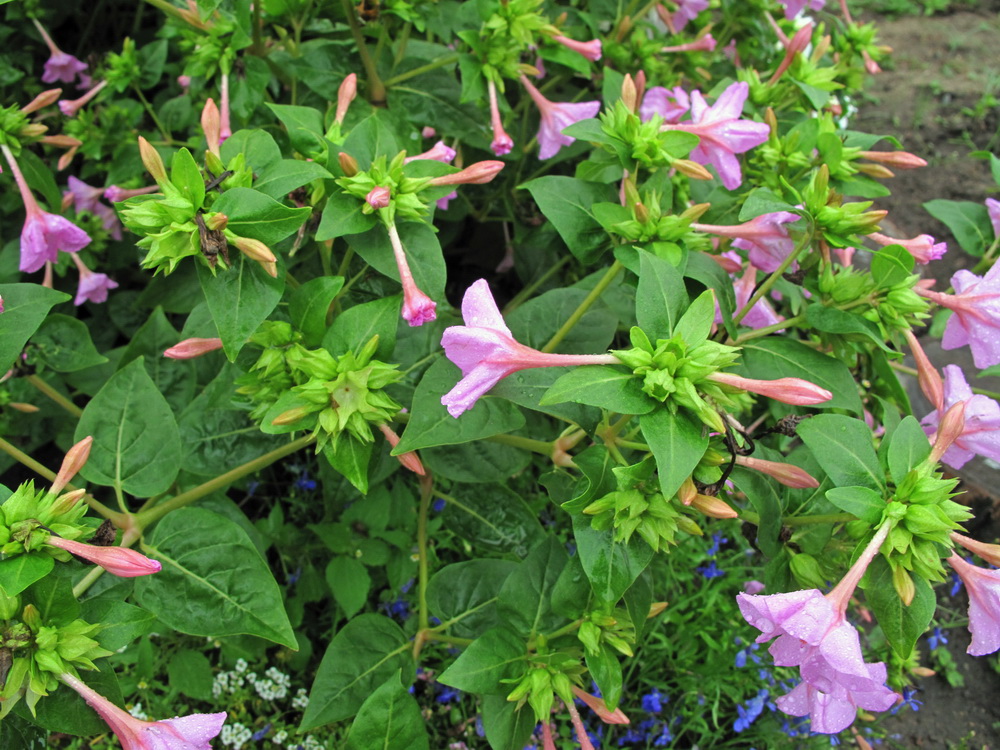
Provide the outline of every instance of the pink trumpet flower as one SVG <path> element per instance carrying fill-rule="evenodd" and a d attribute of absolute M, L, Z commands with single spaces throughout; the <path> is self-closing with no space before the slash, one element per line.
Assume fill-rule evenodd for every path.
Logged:
<path fill-rule="evenodd" d="M 93 187 L 73 176 L 68 176 L 68 183 L 69 190 L 63 194 L 65 208 L 68 199 L 72 200 L 76 213 L 84 211 L 91 213 L 102 219 L 102 225 L 111 235 L 113 239 L 120 240 L 122 236 L 120 221 L 114 209 L 99 201 L 106 191 L 102 188 Z"/>
<path fill-rule="evenodd" d="M 500 116 L 496 86 L 493 80 L 487 80 L 493 137 L 491 144 L 491 149 L 496 156 L 501 156 L 510 153 L 513 147 L 513 141 L 509 135 L 504 130 L 501 116 Z"/>
<path fill-rule="evenodd" d="M 17 184 L 26 210 L 26 216 L 21 235 L 20 249 L 21 249 L 19 270 L 30 273 L 41 269 L 47 262 L 56 262 L 59 250 L 75 253 L 90 243 L 91 239 L 84 231 L 64 217 L 42 210 L 33 196 L 18 166 L 13 154 L 7 145 L 0 143 L 0 148 L 5 157 Z"/>
<path fill-rule="evenodd" d="M 218 735 L 227 717 L 225 712 L 209 714 L 195 714 L 152 722 L 137 719 L 117 706 L 70 673 L 64 673 L 58 677 L 65 684 L 77 692 L 102 718 L 118 738 L 124 750 L 211 750 L 210 740 Z"/>
<path fill-rule="evenodd" d="M 756 329 L 764 328 L 780 323 L 784 318 L 777 314 L 766 299 L 760 298 L 741 320 L 741 324 Z M 748 303 L 756 286 L 757 270 L 750 264 L 741 277 L 734 282 L 735 302 L 735 310 L 739 311 Z M 723 320 L 721 310 L 716 299 L 716 324 L 722 324 Z M 725 268 L 727 262 L 731 259 L 721 256 L 711 256 Z"/>
<path fill-rule="evenodd" d="M 696 51 L 713 51 L 716 46 L 716 41 L 709 32 L 703 36 L 691 42 L 670 46 L 664 46 L 660 51 L 666 53 L 672 53 Z"/>
<path fill-rule="evenodd" d="M 538 90 L 523 74 L 520 81 L 535 103 L 541 116 L 540 128 L 537 137 L 539 144 L 539 159 L 544 160 L 555 156 L 562 147 L 573 143 L 576 139 L 561 132 L 576 122 L 596 116 L 602 105 L 599 101 L 573 103 L 559 103 L 548 100 Z"/>
<path fill-rule="evenodd" d="M 738 225 L 726 226 L 691 223 L 691 229 L 734 239 L 732 247 L 748 251 L 749 260 L 756 268 L 767 273 L 774 272 L 794 249 L 794 242 L 790 237 L 787 225 L 798 220 L 800 216 L 790 212 L 780 211 L 760 215 L 749 221 Z M 797 264 L 793 263 L 790 270 L 795 270 Z"/>
<path fill-rule="evenodd" d="M 967 270 L 959 270 L 950 278 L 955 294 L 939 293 L 919 286 L 915 287 L 915 292 L 954 312 L 948 322 L 942 340 L 942 348 L 949 350 L 968 345 L 971 349 L 975 366 L 981 369 L 1000 363 L 1000 263 L 993 265 L 984 277 L 980 277 Z"/>
<path fill-rule="evenodd" d="M 737 82 L 730 85 L 710 108 L 699 90 L 691 93 L 691 121 L 673 124 L 665 123 L 661 128 L 680 130 L 700 136 L 700 144 L 690 153 L 690 159 L 700 164 L 710 164 L 715 167 L 724 186 L 731 191 L 742 184 L 742 175 L 739 162 L 735 155 L 745 152 L 767 141 L 771 131 L 767 124 L 741 119 L 743 105 L 749 94 L 749 85 L 745 82 Z"/>
<path fill-rule="evenodd" d="M 389 224 L 387 228 L 403 290 L 404 297 L 401 315 L 411 327 L 416 327 L 436 319 L 436 303 L 418 287 L 412 275 L 400 237 L 394 224 Z"/>
<path fill-rule="evenodd" d="M 791 464 L 760 459 L 749 456 L 736 455 L 735 464 L 751 469 L 759 471 L 772 477 L 785 486 L 796 489 L 819 488 L 819 482 L 806 471 Z"/>
<path fill-rule="evenodd" d="M 825 0 L 778 0 L 784 6 L 786 19 L 791 20 L 797 16 L 807 7 L 813 11 L 819 11 L 825 6 Z"/>
<path fill-rule="evenodd" d="M 224 348 L 221 338 L 190 338 L 180 342 L 164 351 L 163 356 L 173 359 L 190 359 L 202 356 L 207 353 Z"/>
<path fill-rule="evenodd" d="M 417 155 L 406 157 L 404 160 L 404 164 L 417 160 L 432 160 L 439 161 L 443 163 L 450 163 L 456 158 L 456 151 L 445 144 L 444 141 L 439 140 L 429 150 Z"/>
<path fill-rule="evenodd" d="M 159 561 L 149 558 L 134 550 L 125 547 L 115 546 L 102 547 L 70 540 L 55 536 L 50 536 L 46 543 L 89 561 L 100 566 L 113 575 L 128 578 L 155 574 L 163 568 Z"/>
<path fill-rule="evenodd" d="M 105 80 L 92 87 L 82 96 L 74 100 L 60 100 L 58 103 L 59 108 L 63 115 L 69 117 L 73 117 L 77 114 L 78 110 L 89 102 L 102 90 L 106 87 L 107 81 Z"/>
<path fill-rule="evenodd" d="M 107 301 L 109 291 L 118 287 L 118 283 L 111 279 L 105 274 L 92 271 L 77 255 L 73 253 L 72 258 L 79 271 L 79 280 L 77 293 L 73 304 L 79 306 L 88 301 L 95 303 L 103 303 Z"/>
<path fill-rule="evenodd" d="M 694 20 L 700 13 L 708 8 L 709 4 L 708 0 L 676 0 L 677 9 L 672 17 L 673 31 L 678 32 L 683 30 L 689 22 Z"/>
<path fill-rule="evenodd" d="M 441 399 L 451 416 L 456 418 L 475 405 L 476 401 L 506 376 L 523 369 L 542 367 L 608 364 L 621 364 L 614 355 L 574 355 L 545 353 L 516 342 L 502 317 L 485 280 L 479 279 L 466 290 L 462 304 L 462 312 L 465 325 L 449 327 L 444 333 L 441 342 L 447 357 L 461 369 L 463 377 L 456 386 Z"/>
<path fill-rule="evenodd" d="M 831 400 L 834 396 L 831 392 L 806 380 L 792 377 L 787 377 L 774 380 L 758 380 L 745 378 L 731 373 L 716 372 L 709 375 L 707 379 L 717 383 L 761 395 L 785 403 L 804 406 L 815 405 Z"/>
<path fill-rule="evenodd" d="M 965 548 L 983 559 L 993 566 L 1000 566 L 1000 545 L 983 543 L 953 531 L 950 535 L 951 539 Z"/>
<path fill-rule="evenodd" d="M 737 601 L 744 618 L 761 633 L 756 642 L 763 643 L 776 637 L 769 650 L 777 666 L 799 666 L 802 682 L 789 693 L 775 701 L 782 711 L 793 716 L 810 716 L 812 730 L 833 735 L 850 726 L 856 718 L 858 708 L 881 711 L 889 709 L 898 699 L 897 694 L 885 687 L 886 669 L 883 663 L 864 663 L 857 631 L 845 618 L 848 604 L 858 582 L 888 536 L 891 524 L 884 523 L 838 585 L 826 596 L 816 589 L 766 595 L 737 594 Z"/>
<path fill-rule="evenodd" d="M 677 123 L 690 108 L 690 99 L 686 91 L 679 86 L 669 89 L 659 86 L 647 90 L 640 106 L 640 116 L 643 121 L 649 121 L 654 115 L 658 115 L 667 123 Z"/>
<path fill-rule="evenodd" d="M 991 654 L 1000 650 L 1000 570 L 989 570 L 970 564 L 957 555 L 953 554 L 946 559 L 964 583 L 969 596 L 969 627 L 973 638 L 966 652 L 975 656 Z"/>
<path fill-rule="evenodd" d="M 903 240 L 889 237 L 873 231 L 868 236 L 883 246 L 892 245 L 900 245 L 913 255 L 917 262 L 921 264 L 926 264 L 934 260 L 940 259 L 947 251 L 946 242 L 936 243 L 932 236 L 924 234 L 908 240 Z"/>
<path fill-rule="evenodd" d="M 43 83 L 52 83 L 59 81 L 66 83 L 72 83 L 78 75 L 82 75 L 88 66 L 74 56 L 64 52 L 57 47 L 45 29 L 34 17 L 32 20 L 50 51 L 50 57 L 44 65 L 44 71 L 41 79 Z"/>
<path fill-rule="evenodd" d="M 591 61 L 600 61 L 602 54 L 602 44 L 599 39 L 595 39 L 588 42 L 580 42 L 561 35 L 554 35 L 552 39 Z"/>
<path fill-rule="evenodd" d="M 986 198 L 985 203 L 994 232 L 995 238 L 1000 236 L 1000 201 L 990 198 Z"/>
<path fill-rule="evenodd" d="M 945 463 L 955 469 L 960 469 L 973 458 L 978 455 L 994 460 L 1000 460 L 1000 404 L 987 396 L 973 393 L 960 366 L 947 364 L 944 368 L 944 380 L 940 405 L 932 412 L 923 418 L 922 425 L 928 436 L 940 431 L 945 415 L 958 404 L 964 404 L 963 422 L 960 432 L 949 445 L 941 458 Z"/>

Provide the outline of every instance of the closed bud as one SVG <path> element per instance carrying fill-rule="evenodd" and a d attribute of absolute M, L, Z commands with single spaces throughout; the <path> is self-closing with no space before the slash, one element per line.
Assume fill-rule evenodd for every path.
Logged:
<path fill-rule="evenodd" d="M 778 133 L 778 124 L 776 116 L 772 107 L 768 107 L 765 113 L 765 121 L 771 129 L 771 136 L 776 137 Z"/>
<path fill-rule="evenodd" d="M 267 245 L 256 239 L 234 236 L 229 239 L 244 255 L 252 260 L 262 263 L 274 263 L 276 258 Z"/>
<path fill-rule="evenodd" d="M 1000 567 L 1000 545 L 983 543 L 953 531 L 950 536 L 956 542 L 980 557 L 991 565 Z"/>
<path fill-rule="evenodd" d="M 22 127 L 19 132 L 20 136 L 26 139 L 33 139 L 41 137 L 48 129 L 47 126 L 37 123 L 31 123 Z"/>
<path fill-rule="evenodd" d="M 819 487 L 819 482 L 806 471 L 794 465 L 781 462 L 777 462 L 754 458 L 750 456 L 736 456 L 735 464 L 759 471 L 772 477 L 785 486 L 796 489 L 814 488 Z"/>
<path fill-rule="evenodd" d="M 650 619 L 659 615 L 663 613 L 668 606 L 668 602 L 655 602 L 650 605 L 649 611 L 647 615 L 647 619 Z"/>
<path fill-rule="evenodd" d="M 20 618 L 28 628 L 34 632 L 37 632 L 42 625 L 41 613 L 32 603 L 25 606 Z"/>
<path fill-rule="evenodd" d="M 357 175 L 359 170 L 357 160 L 355 158 L 344 152 L 339 152 L 338 157 L 339 166 L 346 176 L 351 177 Z"/>
<path fill-rule="evenodd" d="M 621 99 L 630 112 L 636 112 L 638 107 L 638 92 L 634 81 L 630 74 L 626 74 L 622 84 L 621 95 Z"/>
<path fill-rule="evenodd" d="M 52 512 L 56 515 L 61 515 L 73 510 L 86 495 L 86 490 L 81 488 L 64 494 L 58 497 L 52 508 Z"/>
<path fill-rule="evenodd" d="M 62 88 L 57 88 L 44 91 L 36 96 L 33 100 L 19 110 L 24 114 L 29 114 L 53 104 L 59 99 L 62 94 Z"/>
<path fill-rule="evenodd" d="M 201 114 L 201 126 L 206 138 L 209 151 L 216 156 L 220 156 L 221 134 L 221 118 L 219 109 L 212 98 L 207 98 Z"/>
<path fill-rule="evenodd" d="M 678 498 L 684 506 L 689 506 L 690 505 L 698 493 L 692 477 L 688 476 L 682 483 L 677 493 Z"/>
<path fill-rule="evenodd" d="M 893 585 L 902 602 L 906 606 L 910 605 L 915 595 L 915 586 L 908 572 L 901 566 L 897 565 L 892 572 L 892 577 Z"/>
<path fill-rule="evenodd" d="M 173 359 L 191 359 L 222 348 L 223 344 L 221 338 L 189 338 L 171 347 L 164 351 L 164 356 Z"/>
<path fill-rule="evenodd" d="M 5 621 L 14 618 L 20 609 L 20 597 L 16 595 L 14 596 L 9 596 L 0 589 L 0 621 Z"/>
<path fill-rule="evenodd" d="M 108 572 L 119 577 L 137 577 L 153 574 L 160 571 L 162 567 L 158 561 L 147 557 L 136 551 L 125 547 L 101 547 L 52 536 L 47 541 L 48 545 L 62 549 L 102 567 Z"/>
<path fill-rule="evenodd" d="M 7 406 L 19 412 L 28 414 L 39 412 L 39 407 L 32 404 L 20 402 L 9 402 Z"/>
<path fill-rule="evenodd" d="M 374 209 L 379 209 L 388 207 L 391 199 L 390 191 L 387 187 L 377 186 L 370 191 L 366 197 L 366 202 Z"/>
<path fill-rule="evenodd" d="M 704 536 L 704 533 L 694 520 L 687 516 L 681 515 L 675 521 L 678 529 L 681 531 L 690 535 L 699 537 Z"/>
<path fill-rule="evenodd" d="M 909 152 L 903 151 L 892 151 L 888 152 L 874 151 L 862 151 L 858 153 L 858 157 L 867 159 L 871 161 L 901 169 L 913 169 L 927 166 L 927 162 L 923 159 Z"/>
<path fill-rule="evenodd" d="M 416 452 L 412 451 L 395 456 L 400 463 L 406 468 L 420 476 L 426 476 L 426 471 Z M 400 438 L 387 423 L 378 423 L 378 427 L 392 448 L 394 448 L 398 445 Z"/>
<path fill-rule="evenodd" d="M 305 407 L 295 407 L 280 414 L 271 421 L 272 426 L 284 426 L 293 424 L 305 418 L 311 411 Z"/>
<path fill-rule="evenodd" d="M 904 335 L 910 347 L 917 366 L 918 378 L 918 383 L 922 391 L 934 408 L 938 410 L 943 409 L 944 400 L 942 376 L 930 361 L 912 330 L 906 328 Z"/>
<path fill-rule="evenodd" d="M 529 674 L 523 678 L 514 689 L 507 696 L 506 700 L 511 702 L 515 701 L 519 701 L 526 697 L 530 693 L 532 682 Z"/>
<path fill-rule="evenodd" d="M 952 445 L 963 433 L 965 426 L 965 415 L 966 401 L 959 401 L 951 406 L 940 419 L 938 429 L 934 439 L 932 450 L 928 460 L 933 464 L 937 463 Z"/>
<path fill-rule="evenodd" d="M 87 436 L 69 449 L 65 456 L 60 469 L 53 483 L 51 490 L 52 494 L 58 495 L 87 462 L 93 442 L 93 436 Z"/>
<path fill-rule="evenodd" d="M 338 90 L 338 96 L 335 117 L 336 124 L 342 124 L 348 110 L 350 103 L 356 98 L 357 92 L 357 77 L 355 73 L 351 73 L 345 77 Z"/>
<path fill-rule="evenodd" d="M 711 173 L 703 166 L 693 161 L 686 159 L 676 159 L 670 165 L 679 172 L 693 179 L 704 180 L 709 180 L 713 179 Z"/>
<path fill-rule="evenodd" d="M 706 212 L 711 208 L 711 203 L 701 203 L 688 207 L 680 216 L 681 219 L 687 222 L 695 222 Z"/>
<path fill-rule="evenodd" d="M 491 182 L 504 167 L 504 162 L 493 160 L 487 160 L 475 163 L 456 173 L 437 177 L 430 180 L 428 184 L 434 186 L 447 186 L 465 184 L 485 184 Z"/>
<path fill-rule="evenodd" d="M 153 146 L 143 137 L 139 135 L 138 142 L 141 159 L 147 170 L 161 188 L 167 181 L 168 183 L 166 170 L 163 161 Z"/>
<path fill-rule="evenodd" d="M 739 514 L 719 498 L 702 494 L 697 494 L 691 505 L 705 515 L 710 517 L 722 519 L 727 518 L 737 518 Z"/>
<path fill-rule="evenodd" d="M 864 163 L 855 165 L 858 171 L 871 177 L 879 179 L 886 179 L 895 177 L 894 173 L 886 167 L 880 164 L 873 164 Z"/>
<path fill-rule="evenodd" d="M 225 229 L 228 223 L 228 216 L 220 212 L 216 212 L 207 216 L 205 220 L 205 224 L 208 229 L 214 231 L 220 231 Z"/>
<path fill-rule="evenodd" d="M 633 657 L 634 653 L 630 644 L 618 635 L 611 633 L 604 633 L 604 640 L 612 647 L 624 656 Z"/>
<path fill-rule="evenodd" d="M 552 688 L 556 694 L 560 697 L 565 704 L 569 705 L 573 704 L 572 684 L 567 676 L 563 672 L 558 672 L 552 675 Z"/>
<path fill-rule="evenodd" d="M 937 674 L 935 670 L 930 669 L 926 667 L 915 667 L 909 670 L 911 674 L 924 678 L 931 677 L 935 676 Z"/>
<path fill-rule="evenodd" d="M 812 555 L 804 554 L 794 554 L 790 562 L 790 568 L 793 575 L 799 583 L 805 588 L 821 588 L 825 586 L 826 578 L 823 574 L 818 562 Z"/>
<path fill-rule="evenodd" d="M 600 651 L 601 630 L 597 625 L 590 621 L 584 621 L 580 626 L 578 633 L 578 638 L 590 655 L 597 655 Z"/>
<path fill-rule="evenodd" d="M 261 262 L 260 264 L 263 269 L 269 276 L 273 278 L 277 278 L 278 274 L 278 270 L 276 262 Z"/>

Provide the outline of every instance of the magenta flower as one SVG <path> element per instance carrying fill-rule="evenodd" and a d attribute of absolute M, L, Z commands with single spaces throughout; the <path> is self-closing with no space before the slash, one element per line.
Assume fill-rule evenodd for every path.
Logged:
<path fill-rule="evenodd" d="M 976 367 L 982 369 L 1000 363 L 1000 264 L 994 264 L 983 278 L 963 269 L 955 273 L 950 280 L 956 294 L 945 294 L 917 287 L 915 291 L 954 313 L 948 321 L 942 340 L 942 348 L 949 350 L 968 345 L 971 349 Z"/>
<path fill-rule="evenodd" d="M 52 83 L 59 81 L 66 83 L 72 83 L 78 75 L 86 71 L 88 66 L 72 55 L 64 52 L 57 47 L 45 29 L 34 17 L 32 20 L 50 51 L 50 58 L 44 63 L 44 70 L 41 80 L 45 83 Z"/>
<path fill-rule="evenodd" d="M 969 617 L 972 640 L 966 652 L 975 656 L 987 655 L 1000 650 L 1000 570 L 987 570 L 968 563 L 956 554 L 952 554 L 947 560 L 965 584 L 969 597 Z"/>
<path fill-rule="evenodd" d="M 967 383 L 962 369 L 956 365 L 947 365 L 943 368 L 945 373 L 943 405 L 923 418 L 922 425 L 929 436 L 937 431 L 942 417 L 950 408 L 959 403 L 965 403 L 964 426 L 961 433 L 943 455 L 942 460 L 954 469 L 960 469 L 977 454 L 1000 462 L 1000 404 L 985 395 L 974 394 Z"/>
<path fill-rule="evenodd" d="M 563 146 L 567 146 L 576 141 L 573 137 L 563 134 L 562 130 L 579 121 L 595 117 L 602 106 L 599 101 L 573 103 L 557 103 L 546 99 L 523 74 L 521 81 L 538 108 L 541 116 L 540 128 L 537 137 L 539 144 L 539 159 L 543 160 L 553 157 Z"/>
<path fill-rule="evenodd" d="M 742 319 L 741 324 L 756 329 L 763 328 L 780 323 L 784 318 L 777 314 L 765 298 L 760 298 Z M 739 311 L 748 303 L 756 286 L 757 269 L 750 265 L 746 269 L 740 278 L 734 282 L 735 302 L 735 310 Z M 716 311 L 715 324 L 723 324 L 722 312 L 716 299 Z"/>
<path fill-rule="evenodd" d="M 690 159 L 700 164 L 710 164 L 715 167 L 724 186 L 730 190 L 739 187 L 742 181 L 741 167 L 735 154 L 743 153 L 767 141 L 771 132 L 767 124 L 741 119 L 743 105 L 749 93 L 749 85 L 745 82 L 735 82 L 728 87 L 710 108 L 701 93 L 697 90 L 691 93 L 691 121 L 673 124 L 665 123 L 662 128 L 680 130 L 700 136 L 700 144 L 690 153 Z"/>
<path fill-rule="evenodd" d="M 496 156 L 501 156 L 510 153 L 513 147 L 513 141 L 509 135 L 504 130 L 499 110 L 498 99 L 495 82 L 491 79 L 487 80 L 491 117 L 491 124 L 493 135 L 493 139 L 491 143 L 491 149 Z"/>
<path fill-rule="evenodd" d="M 102 547 L 70 540 L 51 535 L 47 541 L 49 545 L 66 551 L 100 566 L 113 575 L 130 578 L 154 574 L 162 569 L 161 563 L 129 548 L 117 546 Z"/>
<path fill-rule="evenodd" d="M 860 579 L 888 536 L 890 523 L 882 526 L 839 584 L 827 596 L 815 589 L 768 595 L 737 594 L 737 599 L 741 612 L 749 624 L 762 632 L 756 642 L 761 643 L 777 638 L 769 649 L 777 666 L 799 666 L 803 683 L 775 702 L 784 712 L 797 716 L 810 715 L 812 730 L 824 733 L 836 733 L 848 727 L 856 719 L 857 708 L 885 711 L 896 702 L 898 696 L 884 685 L 886 671 L 883 663 L 869 664 L 864 661 L 857 631 L 844 618 L 848 603 Z"/>
<path fill-rule="evenodd" d="M 809 9 L 815 11 L 821 10 L 825 4 L 825 0 L 778 0 L 785 8 L 785 15 L 786 19 L 791 20 L 800 14 L 807 5 Z"/>
<path fill-rule="evenodd" d="M 121 239 L 121 224 L 116 211 L 99 200 L 107 192 L 102 188 L 92 187 L 75 177 L 71 175 L 68 179 L 69 190 L 63 194 L 64 200 L 68 197 L 72 199 L 74 206 L 74 210 L 78 213 L 85 211 L 93 214 L 102 219 L 102 226 L 117 240 Z"/>
<path fill-rule="evenodd" d="M 654 115 L 658 115 L 667 123 L 676 123 L 690 108 L 690 99 L 686 91 L 680 86 L 676 86 L 672 89 L 658 86 L 647 90 L 643 98 L 640 108 L 640 116 L 643 121 L 649 121 Z"/>
<path fill-rule="evenodd" d="M 465 325 L 449 327 L 443 334 L 442 343 L 448 358 L 461 369 L 463 377 L 455 387 L 440 400 L 456 418 L 475 405 L 476 401 L 506 376 L 523 369 L 542 367 L 602 364 L 621 364 L 614 355 L 575 355 L 544 353 L 516 342 L 502 317 L 485 280 L 480 279 L 466 290 L 462 304 L 462 312 Z"/>
<path fill-rule="evenodd" d="M 868 236 L 883 246 L 895 244 L 903 247 L 921 264 L 926 264 L 934 260 L 940 259 L 947 251 L 947 246 L 946 242 L 936 243 L 932 236 L 924 234 L 908 240 L 903 240 L 889 237 L 873 231 Z"/>
<path fill-rule="evenodd" d="M 209 714 L 196 714 L 153 722 L 139 720 L 117 706 L 70 673 L 64 673 L 58 677 L 65 684 L 77 692 L 102 718 L 118 738 L 124 750 L 211 750 L 210 740 L 219 734 L 227 716 L 225 712 Z"/>
<path fill-rule="evenodd" d="M 600 61 L 602 54 L 602 44 L 599 39 L 595 39 L 588 42 L 580 42 L 561 35 L 553 35 L 553 40 L 561 44 L 591 61 Z"/>
<path fill-rule="evenodd" d="M 985 203 L 994 232 L 995 237 L 1000 237 L 1000 201 L 990 198 L 986 198 Z"/>
<path fill-rule="evenodd" d="M 689 22 L 694 20 L 700 13 L 708 8 L 709 4 L 708 0 L 677 0 L 677 9 L 673 15 L 672 20 L 674 31 L 678 32 L 684 29 Z"/>
<path fill-rule="evenodd" d="M 436 303 L 418 288 L 410 270 L 404 249 L 395 224 L 390 223 L 387 228 L 403 290 L 404 297 L 401 315 L 411 327 L 416 327 L 436 319 Z"/>
<path fill-rule="evenodd" d="M 740 225 L 726 226 L 691 223 L 691 229 L 734 239 L 732 247 L 748 251 L 749 261 L 757 268 L 767 273 L 774 272 L 794 249 L 794 244 L 785 225 L 798 220 L 800 216 L 790 212 L 781 211 L 761 215 Z M 797 264 L 793 263 L 789 270 L 795 270 Z"/>
<path fill-rule="evenodd" d="M 82 305 L 86 301 L 97 303 L 103 303 L 107 301 L 108 291 L 119 287 L 118 283 L 111 279 L 105 274 L 91 271 L 86 274 L 81 274 L 79 281 L 77 293 L 74 300 L 76 306 Z"/>
<path fill-rule="evenodd" d="M 21 234 L 20 270 L 26 272 L 34 272 L 41 269 L 45 263 L 57 261 L 60 250 L 74 254 L 91 242 L 91 238 L 84 231 L 64 217 L 42 210 L 33 196 L 8 146 L 0 144 L 3 153 L 10 167 L 19 189 L 27 213 Z"/>

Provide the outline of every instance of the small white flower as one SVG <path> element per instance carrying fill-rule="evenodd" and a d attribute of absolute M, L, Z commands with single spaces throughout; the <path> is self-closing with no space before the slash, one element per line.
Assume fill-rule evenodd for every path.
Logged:
<path fill-rule="evenodd" d="M 306 689 L 301 688 L 297 691 L 296 695 L 292 700 L 292 707 L 303 710 L 309 706 L 309 698 Z"/>
<path fill-rule="evenodd" d="M 144 721 L 148 720 L 148 715 L 142 709 L 142 703 L 137 703 L 129 709 L 129 713 L 135 718 Z"/>
<path fill-rule="evenodd" d="M 235 664 L 234 669 L 236 673 L 242 673 L 246 671 L 248 667 L 248 663 L 242 658 L 239 658 Z"/>

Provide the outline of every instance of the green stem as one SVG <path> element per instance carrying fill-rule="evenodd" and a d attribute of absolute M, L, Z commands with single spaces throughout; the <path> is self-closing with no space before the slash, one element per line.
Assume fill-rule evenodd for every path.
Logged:
<path fill-rule="evenodd" d="M 797 326 L 806 321 L 806 316 L 803 314 L 785 320 L 775 324 L 758 329 L 752 330 L 738 336 L 734 341 L 734 345 L 740 345 L 746 341 L 765 336 L 790 327 Z"/>
<path fill-rule="evenodd" d="M 71 401 L 65 397 L 40 377 L 37 375 L 30 375 L 25 379 L 39 391 L 77 418 L 82 417 L 83 411 Z"/>
<path fill-rule="evenodd" d="M 421 479 L 421 493 L 418 514 L 417 540 L 418 552 L 418 630 L 426 630 L 429 626 L 429 612 L 427 600 L 427 589 L 429 578 L 427 535 L 427 524 L 433 489 L 433 480 L 430 476 L 426 476 Z"/>
<path fill-rule="evenodd" d="M 498 434 L 484 439 L 488 441 L 520 448 L 548 456 L 552 455 L 554 447 L 553 442 L 547 442 L 509 434 Z"/>
<path fill-rule="evenodd" d="M 540 276 L 521 290 L 507 303 L 502 312 L 505 317 L 532 295 L 539 288 L 554 275 L 560 271 L 572 258 L 568 253 L 561 258 Z"/>
<path fill-rule="evenodd" d="M 592 305 L 610 285 L 624 266 L 616 259 L 604 275 L 562 326 L 544 346 L 541 351 L 547 353 L 553 352 L 566 336 L 579 321 Z"/>
<path fill-rule="evenodd" d="M 781 522 L 784 526 L 792 527 L 826 523 L 845 523 L 851 521 L 856 520 L 856 516 L 848 513 L 840 513 L 838 514 L 829 514 L 805 516 L 783 518 Z M 760 525 L 760 518 L 758 514 L 752 511 L 745 510 L 740 513 L 740 518 L 745 521 L 755 525 Z"/>
<path fill-rule="evenodd" d="M 101 576 L 105 572 L 104 568 L 95 565 L 73 588 L 73 592 L 74 598 L 79 599 Z"/>
<path fill-rule="evenodd" d="M 639 442 L 622 439 L 618 439 L 614 442 L 617 445 L 628 449 L 648 452 L 651 450 L 648 444 Z"/>
<path fill-rule="evenodd" d="M 452 636 L 448 636 L 431 630 L 427 630 L 425 636 L 426 639 L 452 644 L 453 645 L 467 647 L 473 642 L 473 639 L 463 638 Z"/>
<path fill-rule="evenodd" d="M 135 524 L 140 532 L 171 511 L 188 505 L 222 488 L 243 477 L 253 473 L 313 443 L 316 439 L 310 435 L 296 440 L 248 462 L 156 506 L 135 515 Z"/>
<path fill-rule="evenodd" d="M 154 110 L 138 86 L 133 83 L 132 87 L 147 113 L 152 120 L 164 139 L 170 143 L 173 143 L 172 136 L 159 119 Z"/>
<path fill-rule="evenodd" d="M 347 249 L 342 259 L 337 272 L 337 276 L 346 277 L 350 264 L 350 263 L 354 256 L 355 252 L 352 246 L 348 245 Z"/>
<path fill-rule="evenodd" d="M 259 56 L 265 53 L 262 37 L 262 17 L 261 8 L 263 4 L 259 2 L 253 4 L 252 15 L 252 44 L 251 53 Z"/>
<path fill-rule="evenodd" d="M 764 297 L 794 262 L 802 249 L 812 241 L 812 231 L 805 233 L 802 239 L 782 262 L 776 270 L 764 281 L 734 318 L 733 324 L 737 326 L 763 296 Z"/>
<path fill-rule="evenodd" d="M 362 30 L 357 18 L 355 7 L 351 0 L 340 0 L 343 8 L 353 37 L 358 48 L 359 55 L 366 73 L 369 89 L 369 99 L 372 104 L 378 106 L 384 105 L 386 98 L 386 88 L 379 75 L 374 61 L 371 56 L 367 47 Z"/>
<path fill-rule="evenodd" d="M 431 62 L 396 75 L 386 80 L 383 85 L 387 88 L 391 88 L 410 79 L 445 66 L 458 62 L 460 56 L 456 54 L 442 57 Z"/>

